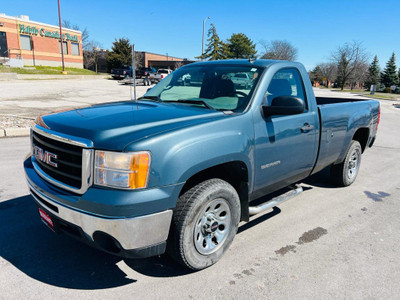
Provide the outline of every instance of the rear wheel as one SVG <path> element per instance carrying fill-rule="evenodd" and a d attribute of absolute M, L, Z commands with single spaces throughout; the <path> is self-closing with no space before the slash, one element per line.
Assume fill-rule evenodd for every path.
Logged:
<path fill-rule="evenodd" d="M 168 252 L 179 263 L 193 270 L 200 270 L 210 266 L 217 262 L 227 250 L 232 242 L 236 234 L 240 218 L 240 202 L 239 197 L 235 189 L 228 183 L 220 179 L 212 179 L 203 182 L 190 189 L 179 198 L 174 213 L 168 245 Z"/>
<path fill-rule="evenodd" d="M 341 186 L 348 186 L 352 184 L 355 180 L 358 174 L 360 166 L 362 153 L 362 149 L 360 144 L 358 141 L 352 140 L 343 162 L 339 164 L 331 166 L 331 176 L 332 180 L 336 185 Z"/>

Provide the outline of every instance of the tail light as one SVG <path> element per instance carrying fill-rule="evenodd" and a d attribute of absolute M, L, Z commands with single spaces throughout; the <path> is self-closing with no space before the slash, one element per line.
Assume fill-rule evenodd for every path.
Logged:
<path fill-rule="evenodd" d="M 164 75 L 161 75 L 161 79 L 165 78 L 164 77 Z"/>
<path fill-rule="evenodd" d="M 144 75 L 147 75 L 147 72 L 145 72 Z"/>
<path fill-rule="evenodd" d="M 124 76 L 126 73 L 126 71 L 123 71 Z"/>
<path fill-rule="evenodd" d="M 379 105 L 378 121 L 377 119 L 376 131 L 377 129 L 378 131 L 378 127 L 380 120 L 381 110 Z"/>

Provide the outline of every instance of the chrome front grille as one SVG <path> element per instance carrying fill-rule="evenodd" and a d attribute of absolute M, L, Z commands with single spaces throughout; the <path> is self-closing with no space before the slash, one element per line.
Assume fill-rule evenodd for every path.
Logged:
<path fill-rule="evenodd" d="M 79 194 L 84 193 L 92 182 L 91 169 L 92 168 L 93 150 L 83 146 L 92 146 L 90 141 L 84 141 L 84 140 L 56 133 L 40 128 L 36 124 L 31 133 L 32 151 L 33 149 L 32 161 L 36 171 L 41 176 L 46 180 L 57 186 Z"/>

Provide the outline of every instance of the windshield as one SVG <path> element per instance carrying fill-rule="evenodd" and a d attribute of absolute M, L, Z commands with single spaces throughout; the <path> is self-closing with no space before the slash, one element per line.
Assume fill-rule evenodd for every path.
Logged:
<path fill-rule="evenodd" d="M 242 66 L 221 64 L 221 65 L 197 65 L 183 67 L 175 71 L 146 93 L 143 98 L 167 102 L 175 102 L 184 105 L 195 105 L 209 109 L 234 111 L 241 112 L 247 107 L 263 69 L 262 67 L 250 66 Z M 234 77 L 241 77 L 254 78 L 244 83 L 236 83 L 231 79 Z"/>

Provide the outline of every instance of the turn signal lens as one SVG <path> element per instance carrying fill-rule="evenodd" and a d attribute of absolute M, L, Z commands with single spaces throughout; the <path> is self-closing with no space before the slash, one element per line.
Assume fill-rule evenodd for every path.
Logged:
<path fill-rule="evenodd" d="M 105 151 L 96 151 L 95 156 L 95 184 L 105 186 L 118 188 L 135 189 L 147 187 L 148 175 L 150 167 L 150 153 L 146 151 L 138 152 L 125 153 Z"/>

